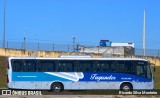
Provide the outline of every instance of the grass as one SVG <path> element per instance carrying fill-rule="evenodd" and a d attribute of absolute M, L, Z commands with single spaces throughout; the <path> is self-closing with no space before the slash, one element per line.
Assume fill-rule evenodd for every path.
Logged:
<path fill-rule="evenodd" d="M 6 81 L 7 77 L 6 79 L 7 75 L 7 71 L 6 62 L 7 57 L 4 57 L 0 56 L 0 88 L 7 88 L 6 84 L 7 80 Z"/>
<path fill-rule="evenodd" d="M 7 88 L 6 84 L 7 80 L 6 82 L 7 71 L 6 62 L 7 57 L 4 57 L 0 56 L 0 88 Z M 160 89 L 160 66 L 157 66 L 156 68 L 156 72 L 155 70 L 154 74 L 155 88 L 156 89 Z M 97 93 L 99 93 L 98 90 Z"/>
<path fill-rule="evenodd" d="M 160 66 L 157 66 L 155 71 L 154 74 L 154 79 L 155 85 L 155 89 L 160 89 Z"/>

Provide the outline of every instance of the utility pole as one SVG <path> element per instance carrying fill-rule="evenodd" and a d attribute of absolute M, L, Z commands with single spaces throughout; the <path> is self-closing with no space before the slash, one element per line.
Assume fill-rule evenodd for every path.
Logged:
<path fill-rule="evenodd" d="M 80 49 L 79 46 L 81 45 L 77 44 L 76 47 L 76 49 L 75 49 L 77 53 Z"/>
<path fill-rule="evenodd" d="M 4 21 L 3 19 L 4 23 L 3 25 L 4 25 L 2 36 L 2 48 L 5 48 L 5 24 L 6 12 L 6 0 L 4 0 Z"/>
<path fill-rule="evenodd" d="M 74 37 L 72 38 L 73 42 L 72 40 L 73 46 L 73 52 L 75 52 L 75 43 L 76 37 Z"/>
<path fill-rule="evenodd" d="M 24 47 L 24 51 L 26 48 L 26 38 L 25 36 L 26 34 L 25 35 L 26 31 L 24 28 L 24 45 L 23 43 Z"/>
<path fill-rule="evenodd" d="M 146 13 L 144 9 L 144 18 L 143 31 L 143 56 L 146 56 Z"/>

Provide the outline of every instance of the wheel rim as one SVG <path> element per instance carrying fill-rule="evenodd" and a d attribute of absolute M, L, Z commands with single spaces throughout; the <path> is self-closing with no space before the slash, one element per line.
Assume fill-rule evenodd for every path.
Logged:
<path fill-rule="evenodd" d="M 59 85 L 54 85 L 53 88 L 54 92 L 60 92 L 61 88 Z"/>
<path fill-rule="evenodd" d="M 130 87 L 128 86 L 124 86 L 123 89 L 125 91 L 129 91 L 130 89 Z"/>

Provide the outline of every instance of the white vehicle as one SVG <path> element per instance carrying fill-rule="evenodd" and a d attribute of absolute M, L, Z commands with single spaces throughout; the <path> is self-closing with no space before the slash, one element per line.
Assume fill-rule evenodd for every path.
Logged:
<path fill-rule="evenodd" d="M 56 92 L 60 92 L 62 90 L 78 90 L 105 89 L 126 90 L 141 89 L 145 90 L 148 89 L 152 89 L 154 88 L 154 84 L 153 75 L 149 61 L 144 59 L 134 58 L 101 58 L 79 57 L 75 57 L 69 56 L 71 57 L 46 58 L 42 57 L 9 57 L 8 60 L 8 88 L 17 89 L 29 89 L 48 90 L 52 90 Z"/>

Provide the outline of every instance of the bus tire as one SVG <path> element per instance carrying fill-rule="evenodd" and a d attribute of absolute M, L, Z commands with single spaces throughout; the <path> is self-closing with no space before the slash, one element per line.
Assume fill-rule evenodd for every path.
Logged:
<path fill-rule="evenodd" d="M 64 89 L 63 84 L 59 82 L 54 82 L 56 83 L 52 83 L 51 88 L 52 91 L 56 92 L 60 92 Z"/>
<path fill-rule="evenodd" d="M 134 90 L 133 89 L 133 87 L 131 83 L 122 83 L 120 87 L 120 90 L 125 92 L 130 91 Z"/>

